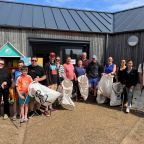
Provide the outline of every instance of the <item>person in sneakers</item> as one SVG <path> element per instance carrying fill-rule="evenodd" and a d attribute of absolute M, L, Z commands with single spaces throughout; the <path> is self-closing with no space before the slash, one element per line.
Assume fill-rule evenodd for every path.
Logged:
<path fill-rule="evenodd" d="M 24 65 L 24 61 L 23 60 L 19 60 L 18 63 L 18 68 L 17 69 L 13 69 L 12 72 L 12 87 L 14 92 L 14 96 L 13 111 L 13 120 L 16 120 L 17 112 L 17 108 L 18 94 L 16 92 L 16 82 L 18 77 L 22 74 L 21 70 Z"/>
<path fill-rule="evenodd" d="M 101 76 L 101 74 L 103 71 L 102 66 L 97 62 L 97 58 L 96 55 L 93 55 L 92 60 L 89 64 L 87 70 L 87 75 L 89 80 L 89 84 L 90 90 L 91 91 L 93 92 L 93 96 L 96 96 L 97 90 L 97 86 Z"/>
<path fill-rule="evenodd" d="M 3 95 L 4 107 L 4 119 L 7 119 L 9 115 L 9 101 L 8 103 L 9 95 L 9 88 L 11 85 L 11 77 L 9 73 L 7 68 L 5 66 L 5 61 L 2 59 L 0 59 L 0 105 L 1 103 L 2 97 Z"/>
<path fill-rule="evenodd" d="M 28 115 L 28 106 L 30 99 L 30 97 L 28 95 L 28 88 L 29 84 L 33 81 L 31 76 L 26 74 L 28 73 L 28 68 L 25 66 L 23 66 L 21 72 L 22 72 L 21 76 L 19 76 L 16 82 L 16 87 L 19 98 L 20 110 L 20 114 L 21 122 L 25 122 L 29 119 L 27 117 Z"/>
<path fill-rule="evenodd" d="M 47 85 L 46 80 L 46 75 L 44 69 L 40 66 L 38 64 L 38 58 L 35 56 L 34 55 L 31 59 L 31 65 L 28 66 L 28 75 L 30 75 L 35 82 L 37 82 L 41 83 L 41 84 L 46 86 Z M 34 115 L 35 114 L 34 111 L 35 110 L 37 114 L 41 115 L 40 106 L 40 104 L 33 99 L 31 97 L 30 104 L 30 110 L 29 115 L 30 117 Z"/>
<path fill-rule="evenodd" d="M 128 105 L 126 109 L 126 112 L 129 113 L 130 111 L 130 109 L 132 101 L 133 94 L 134 88 L 136 85 L 138 81 L 138 73 L 136 69 L 134 68 L 133 67 L 133 62 L 131 59 L 127 61 L 127 68 L 125 70 L 125 80 L 127 95 L 128 101 Z"/>

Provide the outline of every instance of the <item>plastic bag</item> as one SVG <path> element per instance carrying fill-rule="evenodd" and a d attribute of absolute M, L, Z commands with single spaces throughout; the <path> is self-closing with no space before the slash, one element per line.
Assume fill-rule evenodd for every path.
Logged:
<path fill-rule="evenodd" d="M 37 102 L 41 104 L 47 106 L 45 105 L 49 105 L 53 103 L 54 103 L 57 98 L 60 97 L 61 93 L 58 92 L 48 88 L 48 87 L 45 86 L 37 82 L 33 82 L 29 85 L 28 89 L 28 93 L 30 97 L 34 97 Z"/>
<path fill-rule="evenodd" d="M 113 76 L 105 75 L 103 75 L 99 82 L 98 87 L 97 95 L 100 95 L 110 98 L 112 90 L 113 78 Z"/>
<path fill-rule="evenodd" d="M 105 103 L 106 99 L 106 97 L 105 96 L 97 95 L 96 100 L 98 104 L 102 104 Z"/>
<path fill-rule="evenodd" d="M 112 86 L 112 92 L 110 98 L 110 106 L 116 106 L 121 105 L 121 95 L 123 91 L 123 87 L 121 83 L 119 82 L 115 83 L 113 83 Z"/>
<path fill-rule="evenodd" d="M 137 84 L 134 90 L 133 94 L 132 107 L 130 108 L 135 109 L 136 109 L 136 110 L 144 112 L 144 90 L 142 91 L 141 92 L 140 84 Z"/>
<path fill-rule="evenodd" d="M 64 79 L 62 82 L 62 96 L 59 100 L 59 102 L 63 108 L 70 110 L 74 110 L 75 105 L 73 101 L 71 100 L 73 87 L 73 83 L 69 80 L 68 79 Z"/>
<path fill-rule="evenodd" d="M 86 75 L 83 75 L 78 77 L 78 82 L 79 88 L 81 95 L 85 101 L 86 101 L 88 97 L 89 87 L 88 79 Z"/>

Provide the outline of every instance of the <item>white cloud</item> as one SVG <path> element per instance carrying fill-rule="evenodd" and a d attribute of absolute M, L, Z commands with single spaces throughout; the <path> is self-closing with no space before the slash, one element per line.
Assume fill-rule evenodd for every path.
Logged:
<path fill-rule="evenodd" d="M 114 11 L 116 11 L 128 9 L 140 6 L 144 5 L 144 0 L 126 0 L 128 1 L 121 0 L 121 1 L 113 3 L 108 9 Z M 109 0 L 104 0 L 107 1 Z"/>

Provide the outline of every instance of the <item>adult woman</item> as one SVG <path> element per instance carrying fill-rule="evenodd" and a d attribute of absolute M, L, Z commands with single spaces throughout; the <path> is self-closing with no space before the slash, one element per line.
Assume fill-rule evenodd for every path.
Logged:
<path fill-rule="evenodd" d="M 11 84 L 11 78 L 9 73 L 7 69 L 6 67 L 5 69 L 5 61 L 2 59 L 0 59 L 0 102 L 1 104 L 1 99 L 3 95 L 4 105 L 4 119 L 7 119 L 9 114 L 9 104 L 8 100 L 9 96 L 9 88 Z"/>
<path fill-rule="evenodd" d="M 132 60 L 128 60 L 127 65 L 127 67 L 125 71 L 125 81 L 127 94 L 128 100 L 128 105 L 126 109 L 126 112 L 129 113 L 130 111 L 130 109 L 132 101 L 133 92 L 134 88 L 136 85 L 138 81 L 138 74 L 137 70 L 133 68 L 133 61 Z"/>
<path fill-rule="evenodd" d="M 126 64 L 126 60 L 125 59 L 121 59 L 120 66 L 117 71 L 117 78 L 118 82 L 119 82 L 123 85 L 125 85 L 125 78 Z M 124 86 L 123 92 L 121 96 L 122 96 L 122 102 L 123 100 L 122 105 L 123 103 L 126 107 L 127 105 L 127 95 L 125 87 Z"/>
<path fill-rule="evenodd" d="M 86 71 L 87 70 L 83 67 L 83 63 L 82 60 L 78 60 L 77 65 L 75 68 L 76 80 L 77 80 L 78 77 L 84 75 L 85 75 Z M 80 94 L 81 96 L 78 84 L 78 81 L 76 81 L 77 94 L 78 99 L 80 99 Z"/>
<path fill-rule="evenodd" d="M 104 68 L 104 73 L 111 75 L 115 75 L 116 73 L 116 64 L 113 63 L 113 59 L 114 58 L 110 57 L 107 59 L 107 63 Z"/>

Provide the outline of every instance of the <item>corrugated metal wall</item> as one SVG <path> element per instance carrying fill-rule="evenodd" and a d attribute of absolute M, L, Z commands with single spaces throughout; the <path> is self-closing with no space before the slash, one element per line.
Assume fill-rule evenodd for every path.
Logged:
<path fill-rule="evenodd" d="M 125 58 L 127 60 L 131 58 L 133 59 L 136 67 L 138 67 L 139 63 L 141 63 L 144 58 L 144 32 L 135 32 L 131 33 L 125 33 L 117 34 L 109 36 L 109 42 L 107 52 L 107 57 L 111 55 L 114 59 L 116 64 L 119 64 L 121 58 Z M 137 45 L 133 47 L 129 46 L 127 41 L 130 36 L 131 36 L 134 35 L 138 36 L 139 40 L 138 44 Z"/>
<path fill-rule="evenodd" d="M 1 28 L 0 31 L 0 46 L 4 45 L 7 41 L 8 41 L 14 45 L 15 47 L 16 48 L 25 55 L 28 56 L 30 56 L 30 50 L 28 38 L 36 38 L 53 39 L 71 40 L 84 41 L 88 41 L 90 44 L 90 55 L 95 54 L 96 54 L 98 58 L 102 63 L 104 59 L 105 45 L 106 36 L 103 34 L 84 33 L 70 32 L 55 31 L 41 30 L 29 30 L 15 29 L 11 29 Z"/>

